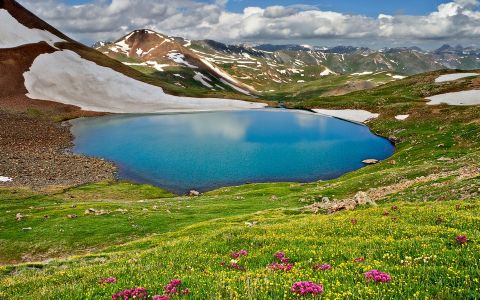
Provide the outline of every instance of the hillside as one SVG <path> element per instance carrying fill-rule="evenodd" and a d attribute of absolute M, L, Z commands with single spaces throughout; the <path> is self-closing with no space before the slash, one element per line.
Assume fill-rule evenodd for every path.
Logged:
<path fill-rule="evenodd" d="M 476 201 L 480 198 L 480 134 L 478 106 L 426 105 L 425 96 L 478 88 L 479 77 L 471 77 L 435 84 L 442 71 L 415 76 L 372 89 L 336 97 L 322 97 L 308 101 L 286 103 L 293 107 L 316 108 L 360 108 L 380 113 L 380 117 L 368 122 L 373 131 L 396 141 L 397 152 L 386 161 L 348 174 L 334 180 L 304 184 L 293 183 L 253 184 L 216 190 L 197 197 L 173 196 L 154 187 L 114 182 L 91 185 L 44 194 L 22 189 L 2 189 L 1 196 L 5 200 L 0 208 L 2 212 L 1 226 L 6 229 L 2 235 L 2 296 L 28 296 L 33 289 L 44 299 L 69 298 L 85 295 L 95 299 L 102 299 L 127 288 L 144 287 L 153 295 L 163 293 L 162 287 L 174 278 L 180 278 L 191 299 L 222 298 L 296 298 L 289 290 L 294 282 L 305 280 L 323 284 L 325 298 L 399 297 L 449 299 L 459 297 L 473 300 L 479 296 L 475 277 L 478 271 L 478 231 L 474 225 L 478 221 Z M 268 265 L 276 261 L 272 254 L 283 250 L 294 265 L 290 272 L 273 271 Z M 391 282 L 380 284 L 367 283 L 362 274 L 372 269 L 378 269 L 391 275 Z M 378 204 L 347 210 L 342 205 L 360 196 L 359 191 Z M 249 255 L 239 259 L 232 268 L 230 253 L 246 249 Z M 102 277 L 116 277 L 116 283 L 104 285 L 97 283 Z M 314 271 L 315 264 L 330 264 L 332 270 Z M 462 246 L 456 239 L 464 234 L 469 241 Z M 17 211 L 24 217 L 20 221 L 12 222 Z M 403 120 L 395 119 L 400 114 L 409 116 Z M 61 257 L 73 254 L 77 255 L 66 260 Z M 423 278 L 422 285 L 418 286 L 418 278 Z M 60 228 L 62 234 L 51 234 Z M 365 262 L 355 262 L 360 256 Z"/>
<path fill-rule="evenodd" d="M 0 0 L 0 214 L 0 299 L 121 299 L 124 293 L 137 293 L 134 299 L 164 300 L 181 299 L 479 299 L 480 221 L 480 70 L 463 73 L 451 70 L 437 70 L 402 78 L 399 72 L 355 69 L 356 73 L 345 74 L 331 66 L 327 69 L 339 74 L 319 75 L 327 70 L 324 64 L 307 65 L 305 61 L 329 49 L 302 50 L 303 46 L 229 46 L 207 41 L 187 41 L 145 31 L 136 31 L 113 43 L 98 44 L 106 55 L 73 41 L 10 0 Z M 71 154 L 72 138 L 66 119 L 103 114 L 79 109 L 121 111 L 132 106 L 153 111 L 177 108 L 184 97 L 200 95 L 273 102 L 291 109 L 306 109 L 365 123 L 374 133 L 387 138 L 395 144 L 395 153 L 387 159 L 331 180 L 306 183 L 260 183 L 226 187 L 200 194 L 176 195 L 157 187 L 120 181 L 115 178 L 115 166 L 108 161 Z M 209 100 L 195 98 L 194 102 L 181 102 L 181 111 L 202 110 L 197 104 L 225 108 L 263 107 L 260 102 L 231 102 L 227 99 Z M 254 87 L 259 98 L 247 96 L 221 81 L 223 71 Z M 330 59 L 337 60 L 344 54 L 370 50 L 342 47 L 331 51 Z M 199 69 L 216 86 L 215 91 L 193 78 L 175 79 L 195 75 Z M 442 47 L 443 56 L 455 58 L 463 48 Z M 261 85 L 260 73 L 266 73 L 280 81 Z M 158 53 L 147 52 L 159 44 Z M 205 62 L 223 69 L 218 72 Z M 254 73 L 239 73 L 244 69 Z"/>
<path fill-rule="evenodd" d="M 11 100 L 2 100 L 9 106 L 29 106 L 28 99 L 46 100 L 76 107 L 86 111 L 107 112 L 147 112 L 220 109 L 263 107 L 264 105 L 232 100 L 228 101 L 212 98 L 198 99 L 167 94 L 160 86 L 165 85 L 163 81 L 151 78 L 74 41 L 59 32 L 29 12 L 13 0 L 3 0 L 0 9 L 2 23 L 7 24 L 0 29 L 1 42 L 0 46 L 1 68 L 9 77 L 0 79 L 1 96 Z M 221 92 L 222 99 L 229 94 Z M 48 103 L 36 102 L 41 105 L 48 106 Z M 190 94 L 182 91 L 181 95 Z M 208 97 L 207 93 L 202 97 Z M 17 98 L 13 102 L 12 97 Z"/>
<path fill-rule="evenodd" d="M 472 48 L 454 47 L 445 45 L 434 51 L 425 51 L 416 47 L 390 48 L 375 50 L 367 48 L 343 46 L 331 47 L 314 47 L 306 45 L 229 45 L 211 40 L 187 40 L 180 37 L 171 37 L 149 30 L 137 30 L 113 42 L 97 42 L 94 48 L 113 58 L 150 76 L 173 84 L 183 89 L 198 89 L 207 92 L 214 90 L 231 90 L 246 94 L 257 94 L 269 99 L 283 99 L 287 97 L 309 97 L 312 93 L 310 86 L 318 86 L 313 95 L 321 92 L 326 96 L 338 95 L 359 90 L 367 89 L 412 75 L 435 70 L 447 69 L 471 70 L 480 68 L 480 50 Z M 309 90 L 305 93 L 297 93 L 296 90 Z"/>
<path fill-rule="evenodd" d="M 95 49 L 121 62 L 125 65 L 130 66 L 149 75 L 154 78 L 175 84 L 176 86 L 186 90 L 193 89 L 197 89 L 205 92 L 216 91 L 223 91 L 228 90 L 250 96 L 254 95 L 255 89 L 242 83 L 221 70 L 189 49 L 190 42 L 180 38 L 169 37 L 150 30 L 136 30 L 112 43 L 99 43 Z"/>

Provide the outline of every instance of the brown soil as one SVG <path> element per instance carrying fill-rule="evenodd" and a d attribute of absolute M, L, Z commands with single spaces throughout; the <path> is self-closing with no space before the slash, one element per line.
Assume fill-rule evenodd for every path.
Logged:
<path fill-rule="evenodd" d="M 46 109 L 33 109 L 34 104 L 25 112 L 13 112 L 0 109 L 0 176 L 5 176 L 13 178 L 12 182 L 0 183 L 0 186 L 16 186 L 27 187 L 39 190 L 48 189 L 55 187 L 68 187 L 86 183 L 114 179 L 115 167 L 110 163 L 102 160 L 71 154 L 68 150 L 72 145 L 72 137 L 68 125 L 52 121 L 51 116 L 54 111 L 57 115 L 63 115 L 59 112 L 67 112 L 64 116 L 89 115 L 71 107 L 61 107 L 61 105 L 53 104 Z M 17 104 L 32 101 L 27 99 L 20 101 L 9 99 Z"/>

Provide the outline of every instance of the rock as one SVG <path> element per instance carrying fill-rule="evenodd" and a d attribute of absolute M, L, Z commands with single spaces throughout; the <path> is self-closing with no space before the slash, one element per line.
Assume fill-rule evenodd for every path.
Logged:
<path fill-rule="evenodd" d="M 26 228 L 22 228 L 23 231 L 28 231 L 32 230 L 32 227 L 28 227 Z"/>
<path fill-rule="evenodd" d="M 258 223 L 257 221 L 254 221 L 250 222 L 245 222 L 245 225 L 249 226 L 247 227 L 252 227 Z"/>
<path fill-rule="evenodd" d="M 84 211 L 86 212 L 83 213 L 88 214 L 95 214 L 96 212 L 96 210 L 92 208 L 90 208 Z"/>
<path fill-rule="evenodd" d="M 398 137 L 394 136 L 391 136 L 388 138 L 392 143 L 397 144 L 401 141 L 400 140 Z"/>
<path fill-rule="evenodd" d="M 355 194 L 354 199 L 355 203 L 359 205 L 374 204 L 376 204 L 368 195 L 366 192 L 360 191 Z"/>
<path fill-rule="evenodd" d="M 189 192 L 189 196 L 194 197 L 196 197 L 200 196 L 200 192 L 199 192 L 195 190 L 192 190 Z"/>
<path fill-rule="evenodd" d="M 19 221 L 20 221 L 24 218 L 22 214 L 21 213 L 17 213 L 16 216 L 16 220 Z"/>
<path fill-rule="evenodd" d="M 375 159 L 366 159 L 361 162 L 368 165 L 376 164 L 379 163 L 379 160 Z"/>
<path fill-rule="evenodd" d="M 68 217 L 66 218 L 73 219 L 74 219 L 78 217 L 76 214 L 70 214 L 66 216 Z"/>
<path fill-rule="evenodd" d="M 446 157 L 441 157 L 437 159 L 437 161 L 446 162 L 452 162 L 453 160 L 452 158 Z"/>
<path fill-rule="evenodd" d="M 278 200 L 278 197 L 276 195 L 272 195 L 270 199 L 270 200 L 274 201 Z"/>
<path fill-rule="evenodd" d="M 110 212 L 106 210 L 97 210 L 92 208 L 88 208 L 90 209 L 85 210 L 85 214 L 87 215 L 92 214 L 97 215 L 95 216 L 109 214 Z"/>

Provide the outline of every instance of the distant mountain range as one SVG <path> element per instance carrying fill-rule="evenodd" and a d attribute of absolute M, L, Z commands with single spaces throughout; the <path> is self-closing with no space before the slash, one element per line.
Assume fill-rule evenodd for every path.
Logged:
<path fill-rule="evenodd" d="M 278 89 L 282 85 L 292 83 L 301 83 L 317 80 L 330 75 L 369 75 L 384 72 L 393 80 L 420 73 L 442 69 L 453 69 L 470 70 L 480 68 L 480 49 L 445 45 L 434 51 L 426 51 L 416 47 L 404 47 L 375 50 L 363 47 L 344 46 L 328 47 L 321 47 L 305 45 L 275 45 L 269 44 L 255 45 L 247 44 L 229 45 L 211 40 L 199 40 L 191 41 L 178 37 L 171 37 L 149 30 L 137 30 L 113 42 L 97 42 L 93 47 L 101 52 L 126 64 L 137 68 L 141 67 L 153 69 L 161 79 L 167 80 L 172 72 L 190 80 L 181 82 L 177 80 L 176 85 L 190 85 L 214 90 L 233 89 L 246 94 Z"/>

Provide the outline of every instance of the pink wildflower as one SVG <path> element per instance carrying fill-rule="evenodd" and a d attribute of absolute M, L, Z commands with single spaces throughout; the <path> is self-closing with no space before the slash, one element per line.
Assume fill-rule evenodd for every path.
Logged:
<path fill-rule="evenodd" d="M 279 270 L 287 272 L 291 270 L 292 269 L 294 265 L 289 263 L 273 263 L 269 265 L 269 268 L 276 271 Z"/>
<path fill-rule="evenodd" d="M 391 207 L 392 210 L 396 210 L 399 208 L 395 205 Z"/>
<path fill-rule="evenodd" d="M 152 296 L 152 300 L 171 300 L 171 297 L 167 295 L 154 295 L 156 296 Z"/>
<path fill-rule="evenodd" d="M 144 288 L 136 288 L 129 289 L 122 291 L 120 291 L 112 295 L 112 300 L 127 300 L 132 299 L 143 300 L 147 299 L 148 295 L 148 291 Z"/>
<path fill-rule="evenodd" d="M 468 239 L 466 235 L 460 235 L 456 237 L 456 241 L 461 245 L 466 244 L 468 241 Z"/>
<path fill-rule="evenodd" d="M 106 277 L 108 278 L 103 278 L 99 280 L 99 283 L 102 284 L 113 284 L 117 282 L 117 279 L 114 277 Z"/>
<path fill-rule="evenodd" d="M 289 262 L 289 258 L 287 257 L 286 256 L 284 252 L 276 252 L 274 255 L 275 258 L 279 260 L 279 261 L 283 263 L 287 263 Z"/>
<path fill-rule="evenodd" d="M 231 254 L 231 257 L 235 259 L 237 259 L 242 256 L 247 256 L 248 254 L 249 253 L 245 250 L 243 249 L 241 250 L 240 250 Z"/>
<path fill-rule="evenodd" d="M 293 284 L 291 288 L 291 292 L 294 294 L 303 296 L 304 295 L 318 295 L 323 293 L 323 285 L 314 283 L 310 281 L 303 281 L 301 282 L 297 282 Z"/>
<path fill-rule="evenodd" d="M 186 289 L 182 290 L 181 294 L 182 292 L 182 295 L 188 295 L 190 291 L 189 290 L 187 287 Z"/>
<path fill-rule="evenodd" d="M 365 258 L 363 257 L 358 257 L 354 259 L 355 262 L 360 263 L 365 261 Z"/>
<path fill-rule="evenodd" d="M 165 286 L 164 287 L 164 291 L 165 289 L 166 294 L 171 294 L 169 295 L 177 294 L 178 291 L 177 287 L 179 287 L 182 283 L 182 281 L 178 279 L 173 279 Z"/>
<path fill-rule="evenodd" d="M 374 269 L 364 273 L 364 276 L 367 281 L 373 281 L 379 283 L 383 283 L 390 282 L 391 280 L 391 276 L 388 274 Z"/>
<path fill-rule="evenodd" d="M 333 269 L 331 268 L 333 267 L 329 264 L 317 264 L 312 268 L 317 271 L 319 270 L 324 271 Z"/>
<path fill-rule="evenodd" d="M 244 267 L 240 265 L 236 262 L 231 262 L 230 264 L 230 268 L 242 271 L 245 270 L 245 267 Z"/>

